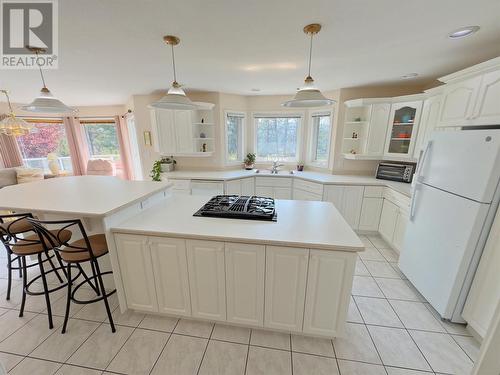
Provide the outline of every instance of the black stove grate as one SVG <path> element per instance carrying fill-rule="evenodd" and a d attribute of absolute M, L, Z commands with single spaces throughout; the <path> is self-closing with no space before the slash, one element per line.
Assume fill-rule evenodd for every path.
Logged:
<path fill-rule="evenodd" d="M 216 217 L 240 219 L 258 220 L 277 221 L 277 216 L 274 199 L 270 198 L 254 196 L 222 195 L 217 195 L 212 198 L 192 216 L 199 216 Z"/>

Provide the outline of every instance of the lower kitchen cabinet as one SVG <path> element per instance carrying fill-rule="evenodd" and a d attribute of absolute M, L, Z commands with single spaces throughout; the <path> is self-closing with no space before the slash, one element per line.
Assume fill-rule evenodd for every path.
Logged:
<path fill-rule="evenodd" d="M 246 195 L 251 196 L 255 194 L 255 183 L 253 177 L 248 177 L 250 178 L 245 178 L 227 181 L 225 184 L 225 194 L 234 195 Z"/>
<path fill-rule="evenodd" d="M 186 252 L 186 241 L 182 239 L 176 239 L 160 237 L 152 237 L 150 241 L 151 256 L 158 303 L 158 312 L 167 313 L 183 316 L 191 316 L 191 307 Z"/>
<path fill-rule="evenodd" d="M 187 256 L 189 280 L 191 300 L 192 316 L 204 319 L 226 321 L 226 302 L 225 279 L 224 252 L 224 243 L 213 241 L 187 240 Z"/>
<path fill-rule="evenodd" d="M 360 217 L 359 225 L 358 229 L 364 231 L 378 231 L 379 227 L 381 213 L 383 202 L 383 198 L 369 197 L 364 197 L 363 200 Z"/>
<path fill-rule="evenodd" d="M 342 215 L 344 218 L 353 229 L 358 229 L 360 218 L 363 199 L 364 186 L 335 186 L 331 185 L 325 187 L 325 200 L 332 202 Z"/>
<path fill-rule="evenodd" d="M 356 259 L 356 254 L 320 251 L 316 250 L 311 250 L 310 255 L 304 318 L 303 332 L 316 335 L 333 336 L 341 334 L 343 329 L 347 311 L 343 306 L 349 306 L 350 293 L 345 291 L 351 290 L 352 284 L 352 274 L 354 270 Z M 328 295 L 329 299 L 324 297 Z M 346 286 L 349 288 L 342 288 Z"/>
<path fill-rule="evenodd" d="M 293 191 L 293 199 L 296 200 L 320 201 L 322 200 L 322 195 L 318 195 L 318 194 L 306 191 L 300 189 L 294 188 Z"/>
<path fill-rule="evenodd" d="M 396 222 L 392 244 L 395 249 L 401 252 L 401 251 L 403 247 L 404 238 L 408 221 L 408 217 L 406 213 L 400 210 L 397 217 Z"/>
<path fill-rule="evenodd" d="M 280 329 L 295 332 L 301 332 L 302 330 L 307 273 L 309 254 L 309 250 L 301 248 L 278 247 L 274 246 L 267 246 L 266 251 L 266 271 L 265 294 L 265 309 L 264 326 L 269 328 Z"/>
<path fill-rule="evenodd" d="M 226 299 L 227 307 L 227 321 L 229 322 L 255 326 L 263 326 L 264 306 L 265 257 L 266 251 L 265 246 L 233 243 L 225 243 Z"/>
<path fill-rule="evenodd" d="M 382 237 L 385 240 L 390 243 L 392 242 L 395 230 L 398 213 L 399 209 L 395 204 L 391 202 L 384 198 L 380 220 L 379 228 L 379 232 Z"/>
<path fill-rule="evenodd" d="M 154 312 L 158 312 L 158 306 L 152 266 L 148 243 L 148 237 L 139 235 L 117 234 L 115 239 L 123 285 L 128 308 L 141 311 Z"/>

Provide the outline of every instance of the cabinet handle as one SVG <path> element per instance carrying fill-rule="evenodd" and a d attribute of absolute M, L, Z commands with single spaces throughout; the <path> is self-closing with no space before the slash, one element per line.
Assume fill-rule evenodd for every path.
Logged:
<path fill-rule="evenodd" d="M 417 196 L 418 189 L 419 183 L 416 183 L 413 191 L 413 195 L 411 200 L 410 213 L 409 218 L 412 222 L 415 214 L 415 211 Z"/>
<path fill-rule="evenodd" d="M 419 165 L 418 169 L 416 173 L 416 181 L 418 182 L 422 182 L 424 177 L 422 174 L 423 168 L 429 152 L 433 142 L 432 140 L 429 140 L 423 153 L 422 156 L 421 160 L 419 161 Z"/>

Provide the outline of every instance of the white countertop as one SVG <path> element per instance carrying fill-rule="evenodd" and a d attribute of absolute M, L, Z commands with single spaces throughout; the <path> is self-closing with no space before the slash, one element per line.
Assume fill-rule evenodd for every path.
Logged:
<path fill-rule="evenodd" d="M 113 232 L 211 240 L 233 242 L 252 243 L 343 251 L 362 251 L 365 247 L 331 202 L 280 200 L 276 200 L 277 222 L 204 217 L 193 217 L 194 213 L 210 199 L 207 197 L 178 195 L 171 197 L 112 228 Z"/>
<path fill-rule="evenodd" d="M 0 189 L 0 209 L 6 209 L 27 212 L 39 212 L 72 214 L 87 217 L 108 215 L 121 208 L 146 198 L 170 186 L 170 184 L 165 182 L 139 181 L 126 181 L 115 177 L 103 176 L 70 176 L 50 179 L 10 186 Z"/>
<path fill-rule="evenodd" d="M 267 171 L 261 170 L 261 173 L 256 173 L 256 170 L 240 170 L 214 171 L 176 171 L 161 174 L 169 179 L 188 179 L 203 180 L 226 181 L 247 177 L 261 176 L 278 177 L 291 177 L 326 184 L 353 185 L 363 185 L 386 186 L 411 198 L 411 184 L 385 180 L 379 180 L 372 176 L 348 175 L 337 175 L 325 173 L 313 172 L 295 172 L 293 174 L 283 171 L 278 174 L 271 174 Z"/>

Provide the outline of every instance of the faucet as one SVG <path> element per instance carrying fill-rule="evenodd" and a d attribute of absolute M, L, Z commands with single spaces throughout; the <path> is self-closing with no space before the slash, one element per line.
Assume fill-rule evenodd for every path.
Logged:
<path fill-rule="evenodd" d="M 271 170 L 271 174 L 278 174 L 278 168 L 282 166 L 284 166 L 284 164 L 279 164 L 279 161 L 273 161 L 272 169 Z"/>

